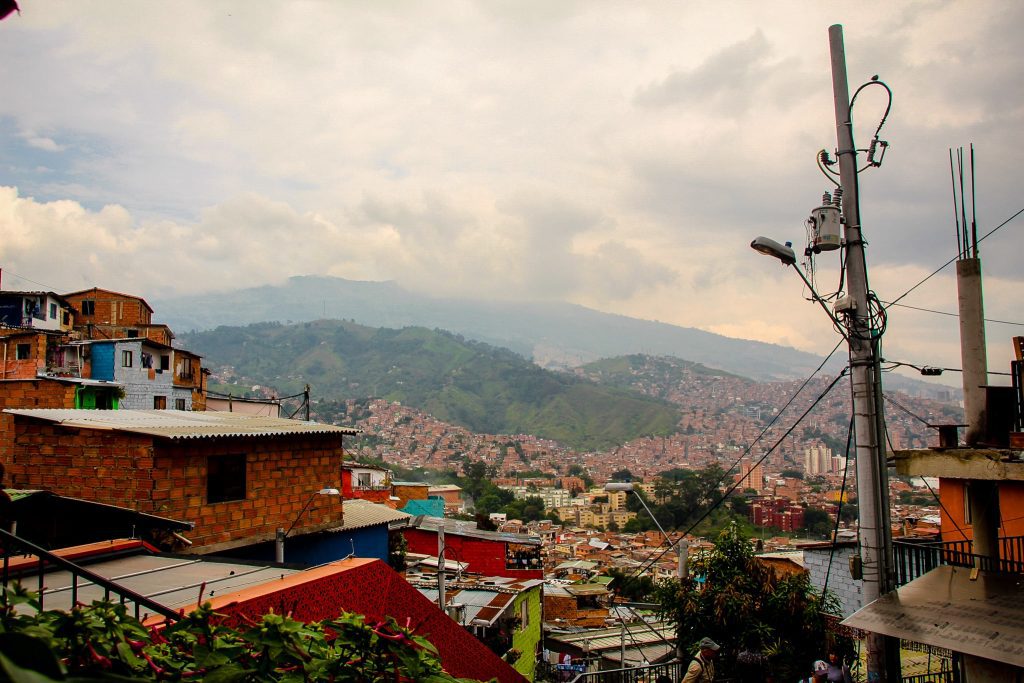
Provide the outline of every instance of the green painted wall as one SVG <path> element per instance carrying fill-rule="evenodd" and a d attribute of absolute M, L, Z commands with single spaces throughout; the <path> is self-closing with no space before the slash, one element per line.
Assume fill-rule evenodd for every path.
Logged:
<path fill-rule="evenodd" d="M 518 616 L 523 615 L 523 605 L 526 605 L 527 620 L 513 633 L 512 647 L 520 651 L 522 655 L 513 665 L 515 669 L 530 681 L 534 680 L 537 664 L 536 658 L 538 649 L 542 636 L 542 587 L 539 585 L 515 598 L 513 605 L 514 613 Z"/>

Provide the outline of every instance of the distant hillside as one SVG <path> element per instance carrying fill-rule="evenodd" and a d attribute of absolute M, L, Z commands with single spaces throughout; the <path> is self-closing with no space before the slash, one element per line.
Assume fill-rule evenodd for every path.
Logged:
<path fill-rule="evenodd" d="M 352 320 L 368 326 L 396 328 L 415 326 L 442 329 L 497 346 L 508 348 L 542 365 L 574 367 L 597 359 L 638 353 L 676 357 L 760 380 L 803 378 L 821 362 L 819 357 L 787 347 L 726 337 L 696 329 L 608 314 L 568 303 L 489 302 L 432 298 L 406 291 L 392 282 L 359 282 L 327 277 L 292 277 L 281 287 L 264 286 L 224 293 L 149 301 L 157 311 L 155 318 L 170 325 L 178 333 L 215 328 L 220 325 L 245 325 L 266 321 L 301 322 L 324 319 Z"/>
<path fill-rule="evenodd" d="M 593 449 L 620 444 L 638 436 L 672 434 L 679 420 L 678 411 L 667 403 L 624 388 L 600 386 L 589 381 L 543 369 L 512 352 L 443 332 L 412 327 L 401 329 L 371 328 L 346 321 L 320 321 L 295 324 L 263 323 L 242 327 L 220 327 L 215 330 L 179 335 L 182 344 L 205 357 L 204 363 L 215 371 L 229 365 L 239 380 L 269 386 L 284 394 L 300 392 L 305 382 L 311 384 L 315 398 L 334 400 L 378 396 L 429 412 L 441 420 L 461 424 L 476 432 L 509 434 L 528 433 L 556 440 L 579 449 Z"/>

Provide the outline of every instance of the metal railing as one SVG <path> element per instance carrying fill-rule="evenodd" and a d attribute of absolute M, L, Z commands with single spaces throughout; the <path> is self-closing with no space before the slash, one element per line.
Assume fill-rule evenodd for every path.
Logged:
<path fill-rule="evenodd" d="M 103 600 L 111 600 L 113 595 L 122 604 L 133 604 L 135 619 L 144 619 L 143 609 L 173 621 L 178 620 L 181 616 L 172 609 L 42 548 L 5 530 L 0 529 L 0 545 L 2 549 L 2 582 L 5 590 L 13 579 L 19 581 L 35 574 L 40 609 L 45 609 L 46 588 L 44 578 L 48 570 L 60 569 L 69 572 L 72 578 L 70 589 L 72 606 L 78 604 L 78 589 L 93 585 L 103 588 Z M 17 556 L 34 556 L 39 560 L 22 567 L 11 567 L 11 559 Z M 6 599 L 6 591 L 0 599 Z"/>
<path fill-rule="evenodd" d="M 676 661 L 667 663 L 628 668 L 612 669 L 580 673 L 571 679 L 572 683 L 654 683 L 664 676 L 674 683 L 680 681 L 685 671 L 684 663 Z"/>
<path fill-rule="evenodd" d="M 972 543 L 968 540 L 920 543 L 901 541 L 893 541 L 897 585 L 904 585 L 936 567 L 946 565 L 966 567 L 973 567 L 977 564 L 983 571 L 1012 574 L 1024 574 L 1024 537 L 1000 537 L 999 542 L 1000 551 L 998 560 L 985 556 L 972 554 Z"/>

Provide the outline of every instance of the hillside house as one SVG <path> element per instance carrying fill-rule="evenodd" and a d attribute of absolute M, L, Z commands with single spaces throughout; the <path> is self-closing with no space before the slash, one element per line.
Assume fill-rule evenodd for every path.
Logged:
<path fill-rule="evenodd" d="M 89 289 L 62 295 L 74 310 L 74 327 L 88 339 L 146 338 L 160 343 L 171 345 L 174 335 L 167 325 L 152 323 L 153 310 L 143 298 L 94 287 Z"/>
<path fill-rule="evenodd" d="M 120 407 L 137 410 L 160 409 L 193 410 L 196 394 L 202 395 L 202 374 L 200 364 L 200 356 L 143 338 L 123 339 L 81 342 L 80 346 L 84 347 L 90 379 L 113 382 L 122 387 L 125 394 Z"/>
<path fill-rule="evenodd" d="M 470 632 L 494 653 L 510 663 L 516 670 L 529 680 L 534 680 L 542 634 L 542 581 L 538 579 L 516 580 L 507 578 L 470 575 L 447 581 L 445 589 L 445 610 L 452 620 Z M 437 575 L 433 573 L 410 573 L 405 577 L 425 597 L 436 605 L 439 596 Z"/>
<path fill-rule="evenodd" d="M 392 495 L 391 472 L 386 468 L 363 463 L 345 463 L 342 467 L 342 493 L 347 498 L 356 498 L 379 503 L 390 504 Z"/>
<path fill-rule="evenodd" d="M 207 553 L 273 539 L 277 528 L 294 528 L 296 535 L 342 525 L 343 514 L 339 496 L 314 496 L 320 488 L 340 486 L 344 436 L 359 433 L 356 429 L 271 418 L 256 418 L 237 414 L 175 411 L 8 409 L 4 410 L 14 436 L 3 447 L 9 485 L 18 488 L 48 490 L 61 495 L 136 509 L 141 512 L 194 523 L 189 552 Z"/>
<path fill-rule="evenodd" d="M 517 579 L 543 579 L 543 568 L 541 558 L 541 544 L 539 538 L 523 534 L 507 534 L 478 530 L 473 523 L 434 517 L 422 517 L 417 520 L 414 525 L 404 530 L 409 552 L 436 556 L 438 549 L 438 529 L 443 528 L 445 536 L 446 559 L 454 559 L 467 565 L 468 571 L 489 576 L 500 576 Z"/>
<path fill-rule="evenodd" d="M 74 309 L 66 299 L 52 292 L 34 291 L 18 291 L 2 290 L 0 294 L 0 325 L 60 332 L 68 332 L 72 329 Z"/>

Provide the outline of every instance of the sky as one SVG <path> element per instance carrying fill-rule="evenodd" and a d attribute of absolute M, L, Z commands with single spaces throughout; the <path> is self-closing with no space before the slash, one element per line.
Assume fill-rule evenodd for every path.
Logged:
<path fill-rule="evenodd" d="M 889 143 L 883 163 L 860 174 L 860 202 L 871 288 L 890 302 L 958 253 L 948 153 L 975 145 L 978 231 L 982 236 L 1024 208 L 1017 167 L 1024 128 L 1024 52 L 1018 48 L 1024 3 L 1009 1 L 631 2 L 524 0 L 417 2 L 87 1 L 20 0 L 23 9 L 0 23 L 0 287 L 68 292 L 97 285 L 151 299 L 280 283 L 295 275 L 326 275 L 358 280 L 392 280 L 413 291 L 445 297 L 569 301 L 605 311 L 827 353 L 839 339 L 794 272 L 748 248 L 757 235 L 792 241 L 799 254 L 806 243 L 806 219 L 833 185 L 814 163 L 819 149 L 837 149 L 827 27 L 842 23 L 851 93 L 876 75 L 893 90 L 892 109 L 879 136 Z M 899 302 L 939 313 L 892 306 L 882 352 L 886 360 L 960 368 L 958 329 L 956 311 L 955 269 L 950 265 Z M 1020 323 L 1024 221 L 1021 214 L 981 242 L 987 318 Z M 887 106 L 884 88 L 870 85 L 858 95 L 852 116 L 857 147 L 866 148 Z M 1024 334 L 1024 326 L 988 323 L 990 369 L 1008 372 L 1012 336 Z M 815 284 L 824 296 L 838 288 L 838 255 L 831 251 L 815 258 Z"/>

